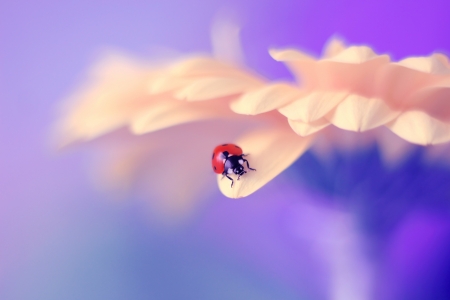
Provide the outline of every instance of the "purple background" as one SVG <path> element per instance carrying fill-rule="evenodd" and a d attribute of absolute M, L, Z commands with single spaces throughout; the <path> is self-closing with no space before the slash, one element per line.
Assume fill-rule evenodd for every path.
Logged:
<path fill-rule="evenodd" d="M 111 46 L 137 56 L 147 56 L 152 46 L 164 46 L 187 52 L 210 51 L 209 30 L 215 15 L 222 9 L 232 9 L 243 23 L 242 40 L 248 65 L 270 78 L 289 78 L 287 70 L 268 56 L 267 49 L 271 46 L 296 46 L 318 55 L 330 35 L 339 34 L 350 43 L 368 44 L 381 53 L 390 53 L 396 60 L 411 55 L 427 55 L 436 50 L 450 53 L 450 1 L 356 1 L 170 1 L 1 1 L 0 9 L 0 299 L 324 299 L 339 298 L 334 282 L 342 277 L 339 268 L 333 270 L 337 255 L 354 251 L 355 270 L 350 277 L 350 288 L 359 286 L 360 275 L 367 275 L 371 282 L 360 298 L 399 299 L 450 298 L 450 289 L 446 284 L 450 277 L 450 222 L 448 204 L 449 170 L 438 165 L 420 164 L 421 148 L 396 172 L 384 170 L 374 148 L 356 155 L 338 153 L 330 164 L 322 165 L 310 154 L 299 160 L 284 176 L 272 182 L 261 191 L 241 201 L 231 201 L 218 194 L 190 220 L 177 229 L 165 230 L 152 225 L 143 203 L 135 199 L 120 203 L 110 201 L 104 193 L 94 190 L 87 177 L 87 151 L 81 150 L 55 155 L 49 145 L 49 132 L 55 117 L 55 105 L 76 88 L 88 68 L 98 57 L 101 50 Z M 344 248 L 329 232 L 339 223 L 348 235 Z M 388 194 L 379 194 L 392 182 L 394 186 Z M 360 185 L 361 174 L 367 174 L 368 167 L 371 172 Z"/>

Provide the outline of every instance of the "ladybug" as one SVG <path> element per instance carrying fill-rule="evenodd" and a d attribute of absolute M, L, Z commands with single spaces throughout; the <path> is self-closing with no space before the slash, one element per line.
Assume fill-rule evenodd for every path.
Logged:
<path fill-rule="evenodd" d="M 244 157 L 246 156 L 243 151 L 240 147 L 234 144 L 223 144 L 216 147 L 213 152 L 212 159 L 212 166 L 215 173 L 224 175 L 231 180 L 231 187 L 233 187 L 234 181 L 231 177 L 227 176 L 234 173 L 238 175 L 238 181 L 243 174 L 247 173 L 244 169 L 243 163 L 245 162 L 249 170 L 257 171 L 250 167 L 248 161 Z"/>

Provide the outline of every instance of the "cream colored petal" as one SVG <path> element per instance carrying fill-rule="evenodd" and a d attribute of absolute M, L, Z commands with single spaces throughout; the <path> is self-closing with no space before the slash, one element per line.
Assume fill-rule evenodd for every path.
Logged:
<path fill-rule="evenodd" d="M 175 94 L 175 97 L 182 100 L 193 101 L 197 101 L 210 100 L 238 94 L 251 90 L 262 85 L 262 82 L 256 80 L 245 80 L 242 78 L 206 78 L 204 79 L 198 79 Z"/>
<path fill-rule="evenodd" d="M 315 68 L 317 63 L 315 58 L 299 51 L 292 49 L 279 50 L 275 49 L 270 49 L 269 52 L 273 59 L 277 61 L 284 62 L 295 77 L 299 83 L 301 83 L 303 88 L 308 88 L 316 83 L 315 77 L 317 77 L 317 72 Z"/>
<path fill-rule="evenodd" d="M 370 96 L 374 94 L 374 79 L 382 66 L 389 64 L 389 57 L 385 55 L 371 58 L 366 60 L 356 57 L 354 63 L 348 63 L 340 62 L 338 58 L 333 58 L 329 60 L 322 60 L 314 67 L 315 73 L 311 71 L 312 67 L 308 66 L 298 66 L 299 70 L 296 72 L 303 72 L 307 81 L 313 88 L 331 91 L 347 91 L 363 95 Z M 344 55 L 346 50 L 341 53 L 338 56 Z M 309 73 L 315 77 L 309 78 Z"/>
<path fill-rule="evenodd" d="M 337 37 L 333 37 L 333 38 L 329 40 L 324 48 L 323 53 L 323 57 L 326 58 L 330 58 L 335 56 L 347 48 L 345 42 L 341 39 Z"/>
<path fill-rule="evenodd" d="M 348 92 L 332 92 L 319 91 L 315 92 L 312 92 L 301 97 L 289 104 L 279 109 L 279 112 L 288 118 L 292 120 L 297 120 L 306 123 L 314 122 L 320 119 L 333 109 L 348 95 Z"/>
<path fill-rule="evenodd" d="M 273 56 L 276 60 L 285 61 L 291 71 L 305 90 L 342 91 L 348 91 L 364 95 L 372 95 L 374 87 L 374 79 L 380 67 L 389 63 L 390 59 L 387 55 L 376 56 L 370 48 L 366 47 L 350 47 L 340 52 L 334 57 L 317 61 L 292 50 L 280 51 L 272 51 Z"/>
<path fill-rule="evenodd" d="M 415 109 L 424 111 L 431 116 L 436 118 L 445 122 L 450 120 L 450 80 L 445 80 L 435 84 L 426 86 L 425 88 L 419 90 L 412 95 L 409 99 L 408 103 Z"/>
<path fill-rule="evenodd" d="M 413 109 L 414 105 L 418 102 L 415 98 L 415 93 L 420 90 L 437 84 L 442 80 L 442 76 L 426 73 L 395 63 L 391 63 L 382 66 L 376 74 L 373 80 L 372 84 L 374 88 L 374 94 L 384 99 L 392 107 L 399 110 L 406 110 Z"/>
<path fill-rule="evenodd" d="M 232 113 L 229 109 L 227 103 L 216 102 L 212 103 L 205 102 L 195 103 L 184 102 L 177 100 L 169 99 L 165 99 L 157 104 L 145 110 L 131 121 L 130 126 L 131 131 L 135 134 L 143 134 L 182 124 L 211 119 L 215 118 L 224 119 L 233 117 Z"/>
<path fill-rule="evenodd" d="M 188 58 L 180 61 L 172 65 L 168 70 L 172 76 L 208 76 L 212 76 L 215 74 L 227 74 L 225 73 L 233 74 L 236 72 L 236 68 L 234 65 L 225 63 L 206 56 L 197 56 L 199 57 Z"/>
<path fill-rule="evenodd" d="M 351 46 L 341 51 L 336 55 L 330 58 L 324 59 L 320 61 L 329 61 L 341 63 L 354 64 L 360 64 L 375 58 L 380 57 L 370 48 L 366 46 Z"/>
<path fill-rule="evenodd" d="M 450 123 L 445 123 L 431 117 L 425 113 L 420 111 L 408 111 L 401 114 L 397 119 L 386 125 L 389 128 L 396 134 L 406 140 L 412 143 L 423 145 L 437 144 L 450 141 Z"/>
<path fill-rule="evenodd" d="M 149 90 L 148 90 L 150 94 L 157 94 L 164 93 L 185 87 L 193 83 L 196 79 L 197 78 L 176 77 L 168 75 L 162 75 L 162 76 L 151 81 L 149 85 Z"/>
<path fill-rule="evenodd" d="M 277 61 L 283 62 L 294 61 L 316 61 L 316 59 L 315 58 L 311 56 L 294 49 L 269 49 L 269 53 L 272 58 Z"/>
<path fill-rule="evenodd" d="M 231 182 L 226 178 L 222 179 L 222 175 L 217 176 L 219 187 L 222 193 L 229 198 L 239 198 L 247 196 L 255 192 L 292 164 L 308 147 L 311 141 L 311 137 L 305 138 L 299 137 L 289 130 L 283 128 L 277 129 L 276 128 L 269 130 L 264 130 L 256 132 L 252 132 L 236 140 L 236 144 L 240 145 L 245 153 L 249 154 L 247 158 L 251 167 L 258 171 L 248 171 L 239 181 L 235 180 L 234 186 L 230 188 Z"/>
<path fill-rule="evenodd" d="M 342 129 L 353 131 L 365 131 L 385 124 L 393 120 L 400 113 L 391 110 L 384 102 L 382 99 L 376 98 L 367 98 L 359 95 L 351 94 L 345 98 L 327 118 L 334 125 Z"/>
<path fill-rule="evenodd" d="M 97 175 L 96 181 L 100 182 L 101 186 L 112 188 L 115 195 L 121 187 L 131 189 L 134 195 L 138 192 L 142 194 L 140 198 L 153 208 L 152 219 L 159 218 L 163 222 L 173 222 L 191 216 L 194 211 L 203 201 L 208 200 L 208 196 L 217 189 L 215 174 L 211 167 L 211 155 L 215 146 L 224 142 L 233 140 L 242 133 L 245 124 L 237 122 L 233 123 L 214 120 L 213 121 L 197 122 L 169 128 L 148 134 L 136 136 L 131 134 L 126 138 L 121 137 L 110 144 L 104 144 L 101 160 L 103 173 Z"/>
<path fill-rule="evenodd" d="M 168 76 L 176 78 L 210 78 L 240 78 L 247 81 L 256 80 L 263 80 L 265 79 L 239 65 L 225 62 L 204 56 L 205 57 L 197 57 L 180 61 L 168 69 Z"/>
<path fill-rule="evenodd" d="M 331 124 L 330 123 L 330 122 L 324 118 L 309 123 L 307 123 L 300 121 L 299 121 L 288 119 L 289 124 L 294 131 L 296 133 L 301 136 L 307 136 L 312 134 L 321 130 Z"/>
<path fill-rule="evenodd" d="M 448 63 L 448 59 L 445 55 L 441 54 L 434 54 L 428 57 L 412 57 L 401 60 L 396 64 L 415 70 L 426 73 L 432 74 L 449 75 L 450 73 L 450 67 Z"/>
<path fill-rule="evenodd" d="M 230 81 L 229 84 L 236 85 L 237 80 L 249 83 L 258 83 L 265 80 L 259 76 L 248 71 L 241 67 L 228 63 L 229 64 L 207 57 L 194 57 L 196 58 L 185 59 L 165 69 L 158 78 L 152 79 L 149 83 L 148 89 L 150 93 L 155 94 L 181 89 L 188 89 L 190 85 L 195 85 L 203 80 L 208 80 L 215 81 L 211 83 L 221 80 L 226 80 Z"/>
<path fill-rule="evenodd" d="M 278 108 L 290 102 L 301 94 L 298 88 L 286 83 L 275 83 L 246 93 L 235 101 L 231 102 L 230 106 L 233 111 L 240 114 L 253 115 L 264 113 Z"/>
<path fill-rule="evenodd" d="M 78 90 L 69 100 L 65 102 L 61 108 L 61 120 L 56 126 L 55 130 L 58 136 L 59 144 L 63 146 L 80 139 L 91 139 L 116 129 L 123 126 L 136 114 L 143 110 L 152 99 L 147 92 L 146 83 L 152 78 L 158 76 L 159 72 L 147 67 L 142 67 L 140 63 L 127 60 L 116 56 L 107 58 L 94 68 L 92 76 L 88 80 L 86 85 Z"/>

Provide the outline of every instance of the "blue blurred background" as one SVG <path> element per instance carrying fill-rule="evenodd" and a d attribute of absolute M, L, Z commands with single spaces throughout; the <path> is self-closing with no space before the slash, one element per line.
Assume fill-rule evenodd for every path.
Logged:
<path fill-rule="evenodd" d="M 338 34 L 351 43 L 371 45 L 378 53 L 389 53 L 396 59 L 414 55 L 430 55 L 434 50 L 450 53 L 450 2 L 445 0 L 397 1 L 388 0 L 290 1 L 259 0 L 135 1 L 17 1 L 0 2 L 0 299 L 450 299 L 450 229 L 449 192 L 450 170 L 439 161 L 429 165 L 423 162 L 424 149 L 418 148 L 397 169 L 385 169 L 376 146 L 350 153 L 337 151 L 325 162 L 309 152 L 281 176 L 250 197 L 237 201 L 227 199 L 217 193 L 189 219 L 174 227 L 166 228 L 153 222 L 145 202 L 132 198 L 118 203 L 94 188 L 87 175 L 89 151 L 81 149 L 56 155 L 49 144 L 50 129 L 55 119 L 55 106 L 76 88 L 86 71 L 105 48 L 113 47 L 139 57 L 147 57 L 153 46 L 163 46 L 185 52 L 210 52 L 210 27 L 217 13 L 225 9 L 236 14 L 242 25 L 242 42 L 248 66 L 270 78 L 290 78 L 288 71 L 269 57 L 267 49 L 272 46 L 295 46 L 317 55 L 331 35 Z"/>

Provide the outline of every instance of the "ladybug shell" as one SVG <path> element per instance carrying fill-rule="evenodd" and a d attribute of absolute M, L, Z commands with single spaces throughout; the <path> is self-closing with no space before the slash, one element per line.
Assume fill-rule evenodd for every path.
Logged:
<path fill-rule="evenodd" d="M 218 174 L 222 174 L 224 171 L 224 161 L 226 158 L 224 154 L 222 153 L 226 151 L 230 154 L 228 155 L 234 155 L 239 156 L 243 154 L 243 150 L 238 146 L 234 144 L 223 144 L 216 147 L 213 152 L 212 159 L 212 165 L 214 172 Z"/>

